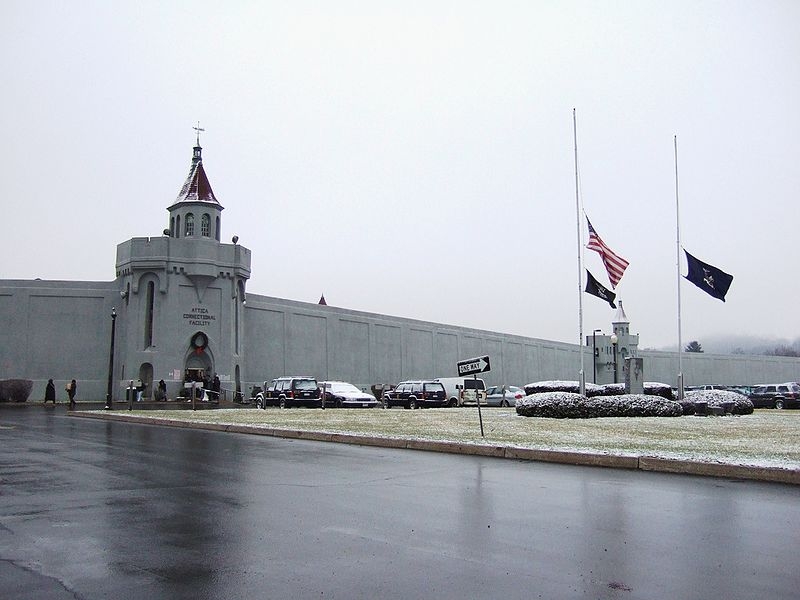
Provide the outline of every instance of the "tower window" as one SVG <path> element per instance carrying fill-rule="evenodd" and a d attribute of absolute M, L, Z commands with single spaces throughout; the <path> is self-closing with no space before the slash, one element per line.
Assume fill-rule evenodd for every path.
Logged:
<path fill-rule="evenodd" d="M 181 218 L 179 214 L 176 218 L 175 237 L 180 237 L 181 233 Z"/>
<path fill-rule="evenodd" d="M 210 217 L 207 213 L 202 215 L 201 222 L 201 235 L 204 237 L 210 237 Z"/>
<path fill-rule="evenodd" d="M 188 213 L 185 218 L 185 236 L 189 237 L 194 235 L 194 217 L 192 213 Z"/>
<path fill-rule="evenodd" d="M 218 216 L 217 215 L 216 220 L 215 239 L 220 242 L 220 217 Z"/>
<path fill-rule="evenodd" d="M 145 318 L 145 348 L 153 347 L 153 329 L 155 288 L 153 282 L 149 282 L 147 286 L 146 311 Z"/>

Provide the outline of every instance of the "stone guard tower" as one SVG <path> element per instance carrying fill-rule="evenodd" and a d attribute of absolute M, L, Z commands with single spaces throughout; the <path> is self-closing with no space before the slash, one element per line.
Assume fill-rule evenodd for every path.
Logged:
<path fill-rule="evenodd" d="M 220 378 L 223 388 L 241 391 L 241 373 L 244 344 L 243 310 L 246 283 L 250 276 L 251 251 L 237 244 L 238 238 L 234 235 L 232 244 L 221 243 L 221 206 L 214 194 L 204 169 L 199 137 L 193 151 L 190 172 L 174 203 L 169 208 L 169 226 L 160 237 L 133 238 L 117 246 L 116 273 L 121 299 L 118 310 L 119 352 L 114 371 L 120 386 L 113 393 L 118 398 L 128 380 L 140 380 L 146 384 L 145 397 L 152 398 L 153 383 L 165 379 L 168 397 L 175 398 L 182 390 L 184 381 Z"/>
<path fill-rule="evenodd" d="M 619 306 L 612 322 L 612 335 L 605 335 L 587 336 L 586 341 L 587 346 L 592 347 L 594 344 L 594 358 L 593 373 L 596 374 L 596 383 L 605 384 L 617 382 L 624 383 L 625 377 L 623 370 L 625 363 L 625 358 L 638 356 L 638 350 L 639 336 L 630 334 L 629 322 L 620 299 Z M 616 344 L 612 343 L 614 339 L 612 336 L 616 336 Z"/>

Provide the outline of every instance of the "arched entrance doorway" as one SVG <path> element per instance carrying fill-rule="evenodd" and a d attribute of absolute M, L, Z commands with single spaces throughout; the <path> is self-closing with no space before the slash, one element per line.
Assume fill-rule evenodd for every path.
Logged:
<path fill-rule="evenodd" d="M 139 375 L 138 377 L 141 381 L 144 388 L 143 393 L 143 399 L 152 399 L 152 394 L 153 372 L 153 367 L 151 363 L 142 363 L 139 369 Z"/>
<path fill-rule="evenodd" d="M 184 377 L 185 382 L 207 382 L 212 378 L 214 373 L 213 362 L 213 357 L 208 347 L 208 337 L 202 332 L 198 332 L 191 338 L 190 347 L 185 358 Z"/>

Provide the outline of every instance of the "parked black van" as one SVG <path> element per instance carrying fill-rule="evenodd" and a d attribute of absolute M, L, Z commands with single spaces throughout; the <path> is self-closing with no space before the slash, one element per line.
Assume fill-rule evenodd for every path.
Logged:
<path fill-rule="evenodd" d="M 260 408 L 264 408 L 269 405 L 276 405 L 282 408 L 301 405 L 306 406 L 321 407 L 322 403 L 320 390 L 316 378 L 305 376 L 293 376 L 289 377 L 282 377 L 274 379 L 269 382 L 264 382 L 263 391 L 256 396 L 256 405 Z"/>
<path fill-rule="evenodd" d="M 755 408 L 765 407 L 779 409 L 800 407 L 800 385 L 794 382 L 788 382 L 783 384 L 765 385 L 759 385 L 754 387 L 749 397 Z"/>
<path fill-rule="evenodd" d="M 406 381 L 399 383 L 395 389 L 384 394 L 384 402 L 387 409 L 393 406 L 402 406 L 407 409 L 413 409 L 427 407 L 441 407 L 447 405 L 447 395 L 444 387 L 442 383 L 435 381 Z"/>

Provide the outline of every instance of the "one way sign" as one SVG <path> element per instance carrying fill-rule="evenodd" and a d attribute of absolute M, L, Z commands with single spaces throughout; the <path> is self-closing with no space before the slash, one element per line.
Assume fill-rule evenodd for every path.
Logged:
<path fill-rule="evenodd" d="M 460 376 L 465 376 L 483 372 L 486 372 L 490 371 L 490 364 L 489 357 L 487 354 L 486 356 L 478 357 L 457 362 L 458 374 Z"/>

